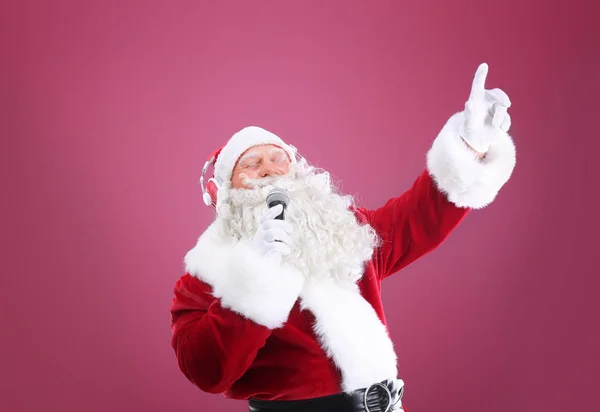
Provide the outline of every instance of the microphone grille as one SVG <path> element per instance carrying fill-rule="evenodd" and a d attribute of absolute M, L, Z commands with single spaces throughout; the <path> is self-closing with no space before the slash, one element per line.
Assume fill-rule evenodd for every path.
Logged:
<path fill-rule="evenodd" d="M 274 202 L 281 202 L 285 204 L 287 207 L 288 203 L 289 205 L 290 199 L 286 191 L 282 189 L 276 187 L 272 189 L 271 189 L 268 195 L 266 200 L 267 204 L 270 204 Z"/>

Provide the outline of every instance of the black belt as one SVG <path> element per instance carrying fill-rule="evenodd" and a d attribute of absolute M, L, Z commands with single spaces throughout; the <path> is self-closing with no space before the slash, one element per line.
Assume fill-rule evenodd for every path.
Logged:
<path fill-rule="evenodd" d="M 300 400 L 270 401 L 251 399 L 249 401 L 249 412 L 274 412 L 278 411 L 293 412 L 396 412 L 402 411 L 401 406 L 401 401 L 404 391 L 404 385 L 401 379 L 390 379 L 350 393 L 342 393 L 323 397 Z"/>

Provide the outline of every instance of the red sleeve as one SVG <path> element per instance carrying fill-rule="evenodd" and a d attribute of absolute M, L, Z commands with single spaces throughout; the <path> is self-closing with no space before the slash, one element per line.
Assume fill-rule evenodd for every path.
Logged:
<path fill-rule="evenodd" d="M 271 333 L 271 329 L 247 319 L 233 311 L 222 306 L 220 301 L 211 295 L 211 287 L 195 277 L 186 274 L 177 281 L 174 290 L 175 296 L 171 305 L 172 328 L 172 344 L 181 370 L 188 379 L 202 390 L 209 393 L 222 393 L 228 390 L 247 370 Z"/>
<path fill-rule="evenodd" d="M 416 180 L 411 188 L 399 196 L 391 199 L 383 206 L 375 210 L 369 210 L 362 208 L 356 209 L 378 233 L 382 241 L 381 246 L 376 250 L 374 258 L 378 266 L 378 275 L 383 279 L 405 267 L 441 244 L 465 217 L 469 213 L 470 208 L 460 208 L 449 202 L 446 196 L 438 190 L 428 172 L 424 171 Z"/>

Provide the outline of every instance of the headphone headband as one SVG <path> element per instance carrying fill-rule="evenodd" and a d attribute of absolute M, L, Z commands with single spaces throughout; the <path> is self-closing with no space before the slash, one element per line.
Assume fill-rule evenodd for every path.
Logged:
<path fill-rule="evenodd" d="M 211 156 L 205 163 L 202 169 L 202 172 L 199 181 L 202 191 L 204 204 L 205 203 L 207 206 L 216 205 L 216 193 L 218 189 L 218 186 L 220 183 L 217 178 L 212 178 L 208 180 L 206 187 L 205 188 L 204 181 L 204 177 L 209 167 L 214 165 L 222 149 L 222 147 L 214 153 Z"/>
<path fill-rule="evenodd" d="M 199 183 L 201 187 L 203 193 L 205 193 L 204 180 L 204 176 L 209 167 L 214 164 L 215 158 L 214 156 L 211 156 L 205 163 L 202 169 L 202 172 L 199 181 Z"/>

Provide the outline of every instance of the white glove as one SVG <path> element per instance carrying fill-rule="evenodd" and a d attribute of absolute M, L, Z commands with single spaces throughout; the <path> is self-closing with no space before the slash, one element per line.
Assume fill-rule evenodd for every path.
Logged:
<path fill-rule="evenodd" d="M 274 260 L 280 262 L 282 257 L 290 253 L 291 241 L 291 234 L 293 231 L 292 225 L 284 220 L 279 220 L 273 219 L 281 213 L 283 209 L 283 205 L 278 205 L 267 210 L 260 220 L 259 227 L 253 239 L 253 243 L 259 254 Z"/>
<path fill-rule="evenodd" d="M 461 137 L 475 150 L 481 153 L 485 153 L 488 151 L 493 139 L 497 134 L 498 128 L 506 133 L 511 126 L 511 120 L 507 110 L 511 105 L 510 99 L 505 92 L 498 88 L 491 90 L 485 90 L 485 82 L 488 71 L 488 65 L 484 62 L 478 68 L 475 74 L 470 95 L 468 100 L 465 105 L 465 111 L 464 122 L 460 132 Z"/>

